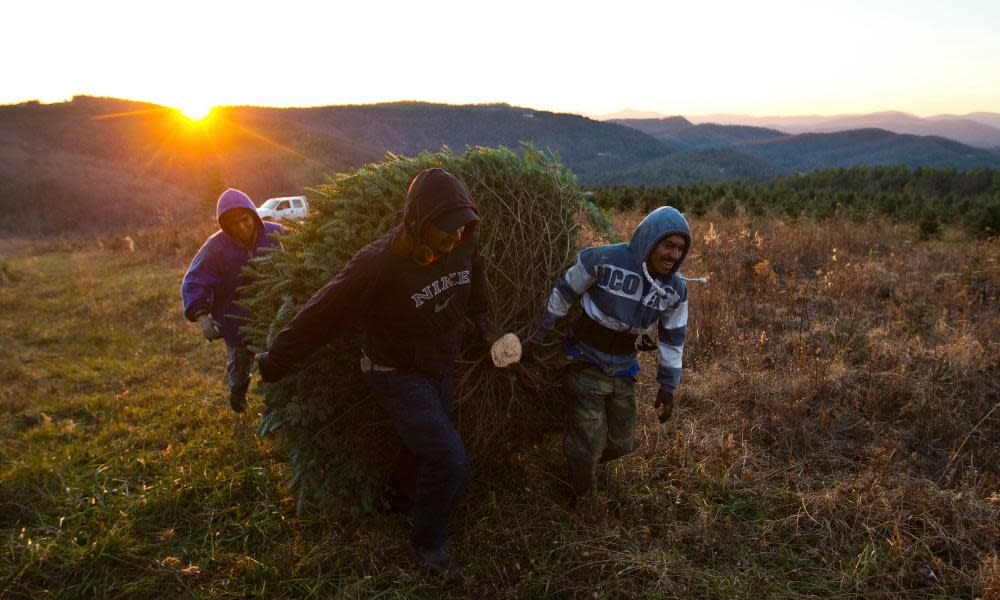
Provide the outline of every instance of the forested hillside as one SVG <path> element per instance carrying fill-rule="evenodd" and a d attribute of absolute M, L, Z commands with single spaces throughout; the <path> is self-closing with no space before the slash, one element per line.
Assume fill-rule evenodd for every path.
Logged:
<path fill-rule="evenodd" d="M 292 123 L 280 122 L 260 114 L 231 119 L 224 110 L 205 123 L 194 123 L 175 110 L 148 104 L 108 99 L 77 97 L 73 102 L 54 105 L 34 104 L 0 107 L 0 231 L 23 234 L 109 229 L 127 225 L 148 224 L 167 218 L 182 217 L 213 203 L 219 192 L 229 186 L 241 187 L 257 197 L 295 193 L 321 180 L 323 174 L 379 158 L 383 154 L 349 140 L 329 135 L 313 135 Z"/>
<path fill-rule="evenodd" d="M 929 136 L 901 135 L 878 129 L 862 129 L 826 134 L 804 134 L 748 143 L 734 144 L 737 150 L 765 160 L 770 160 L 799 171 L 806 171 L 834 167 L 848 167 L 858 165 L 903 165 L 911 167 L 925 166 L 929 167 L 967 169 L 1000 167 L 996 154 L 987 150 L 973 148 L 945 138 Z"/>
<path fill-rule="evenodd" d="M 607 173 L 597 177 L 595 182 L 599 185 L 618 185 L 641 186 L 690 185 L 739 180 L 762 181 L 793 173 L 795 171 L 769 160 L 752 156 L 731 148 L 711 148 L 709 149 L 679 151 L 621 171 Z"/>
<path fill-rule="evenodd" d="M 382 158 L 387 151 L 407 156 L 448 147 L 458 153 L 471 146 L 504 146 L 516 149 L 524 142 L 555 156 L 585 185 L 667 186 L 707 184 L 724 181 L 766 181 L 779 177 L 829 168 L 862 165 L 894 165 L 962 169 L 1000 169 L 1000 152 L 975 148 L 942 138 L 901 135 L 875 129 L 822 134 L 787 135 L 774 129 L 710 124 L 695 125 L 683 117 L 602 122 L 575 115 L 546 112 L 500 104 L 458 106 L 409 102 L 370 105 L 300 108 L 222 107 L 202 121 L 193 121 L 175 110 L 147 103 L 80 96 L 67 103 L 0 106 L 0 235 L 23 235 L 115 230 L 189 218 L 210 218 L 215 197 L 227 187 L 239 187 L 259 202 L 271 196 L 302 194 L 331 175 Z"/>
<path fill-rule="evenodd" d="M 672 147 L 682 149 L 697 149 L 722 148 L 741 143 L 749 143 L 763 141 L 781 137 L 786 137 L 790 134 L 774 129 L 735 125 L 724 125 L 709 123 L 694 125 L 682 117 L 672 117 L 658 120 L 622 119 L 614 122 L 633 127 L 649 134 Z"/>
<path fill-rule="evenodd" d="M 667 146 L 634 129 L 572 115 L 543 112 L 501 105 L 454 106 L 417 103 L 289 109 L 242 107 L 217 108 L 205 121 L 194 122 L 174 110 L 150 104 L 103 98 L 77 97 L 72 102 L 49 105 L 34 103 L 0 107 L 0 232 L 41 233 L 103 229 L 146 223 L 203 209 L 226 187 L 239 187 L 259 201 L 271 196 L 301 193 L 330 175 L 379 159 L 388 151 L 406 155 L 448 146 L 457 152 L 476 145 L 517 147 L 523 140 L 557 156 L 584 181 L 594 173 L 621 168 L 669 153 Z"/>

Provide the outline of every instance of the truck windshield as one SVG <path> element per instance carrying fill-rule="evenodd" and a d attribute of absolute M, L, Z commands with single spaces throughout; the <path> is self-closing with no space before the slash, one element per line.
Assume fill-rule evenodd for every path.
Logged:
<path fill-rule="evenodd" d="M 275 207 L 279 203 L 281 199 L 274 198 L 266 201 L 261 205 L 261 208 L 266 208 L 270 209 Z"/>

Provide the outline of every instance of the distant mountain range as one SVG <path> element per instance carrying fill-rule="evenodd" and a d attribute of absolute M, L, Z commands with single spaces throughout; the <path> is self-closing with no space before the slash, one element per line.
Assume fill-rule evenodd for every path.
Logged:
<path fill-rule="evenodd" d="M 988 150 L 975 148 L 942 137 L 899 134 L 880 129 L 857 129 L 830 133 L 809 133 L 757 141 L 740 142 L 733 145 L 735 149 L 761 159 L 773 161 L 798 171 L 810 171 L 824 168 L 860 165 L 905 165 L 909 167 L 928 166 L 959 169 L 996 168 L 999 155 Z"/>
<path fill-rule="evenodd" d="M 674 153 L 616 172 L 604 172 L 596 177 L 602 184 L 663 185 L 741 179 L 766 180 L 777 176 L 826 168 L 862 165 L 897 165 L 963 169 L 998 168 L 1000 152 L 969 146 L 940 136 L 918 136 L 871 128 L 822 133 L 790 134 L 776 129 L 743 125 L 695 124 L 685 118 L 676 116 L 659 119 L 616 119 L 612 121 L 644 132 L 675 149 Z"/>
<path fill-rule="evenodd" d="M 387 151 L 409 155 L 446 146 L 457 152 L 476 145 L 517 147 L 522 140 L 554 154 L 586 184 L 669 185 L 740 179 L 761 180 L 828 167 L 873 164 L 967 168 L 1000 168 L 1000 153 L 935 136 L 906 135 L 872 128 L 826 133 L 796 133 L 784 128 L 697 122 L 683 117 L 622 119 L 611 122 L 499 104 L 458 106 L 412 102 L 307 108 L 224 107 L 202 124 L 192 123 L 173 110 L 150 104 L 108 98 L 78 97 L 69 102 L 47 105 L 28 103 L 0 107 L 0 231 L 30 233 L 105 229 L 149 222 L 192 211 L 208 211 L 221 189 L 230 186 L 243 189 L 259 202 L 270 196 L 296 194 L 325 180 L 323 176 L 381 159 Z"/>
<path fill-rule="evenodd" d="M 823 133 L 872 128 L 903 134 L 944 137 L 979 148 L 1000 149 L 1000 113 L 981 112 L 964 115 L 940 115 L 924 118 L 897 111 L 887 111 L 868 114 L 828 116 L 756 117 L 745 115 L 717 114 L 686 116 L 690 123 L 709 123 L 721 125 L 741 125 L 774 129 L 793 134 L 800 133 Z M 597 118 L 614 122 L 636 121 L 670 120 L 680 118 L 634 111 L 633 110 Z"/>

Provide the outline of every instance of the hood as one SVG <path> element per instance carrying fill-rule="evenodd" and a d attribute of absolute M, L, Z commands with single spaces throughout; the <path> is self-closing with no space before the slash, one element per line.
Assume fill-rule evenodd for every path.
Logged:
<path fill-rule="evenodd" d="M 425 224 L 446 212 L 461 208 L 469 208 L 478 214 L 478 209 L 464 184 L 449 172 L 439 168 L 424 169 L 413 178 L 407 193 L 404 208 L 404 225 L 407 232 L 415 239 L 420 239 L 420 234 Z M 463 240 L 467 238 L 475 228 L 475 224 L 470 224 L 463 233 Z"/>
<path fill-rule="evenodd" d="M 664 206 L 656 209 L 647 215 L 634 231 L 628 246 L 636 260 L 640 263 L 644 263 L 657 243 L 668 235 L 679 234 L 684 237 L 687 243 L 684 251 L 672 270 L 664 279 L 668 279 L 679 270 L 691 247 L 691 234 L 689 224 L 681 213 L 673 207 Z"/>
<path fill-rule="evenodd" d="M 239 190 L 230 188 L 221 194 L 217 202 L 217 221 L 219 221 L 223 213 L 238 208 L 245 208 L 251 210 L 256 218 L 259 229 L 263 229 L 263 222 L 257 213 L 256 206 L 247 194 Z M 220 228 L 222 227 L 220 222 Z"/>

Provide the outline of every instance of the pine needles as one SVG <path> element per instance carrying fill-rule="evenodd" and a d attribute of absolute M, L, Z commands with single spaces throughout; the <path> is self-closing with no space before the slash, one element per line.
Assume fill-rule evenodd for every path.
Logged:
<path fill-rule="evenodd" d="M 507 149 L 474 148 L 459 156 L 447 151 L 408 158 L 387 154 L 386 160 L 337 177 L 313 190 L 315 212 L 299 229 L 282 239 L 282 248 L 256 262 L 246 304 L 254 316 L 248 329 L 257 348 L 261 350 L 312 293 L 334 276 L 359 249 L 400 223 L 405 192 L 412 177 L 422 169 L 441 166 L 464 181 L 481 210 L 480 241 L 490 283 L 493 319 L 498 330 L 525 336 L 533 314 L 542 306 L 554 281 L 575 257 L 579 225 L 599 210 L 585 200 L 572 175 L 528 145 L 521 155 Z M 396 436 L 360 379 L 358 330 L 343 332 L 335 342 L 317 352 L 300 371 L 277 384 L 264 386 L 267 408 L 261 427 L 262 433 L 278 432 L 292 460 L 293 484 L 301 494 L 327 507 L 366 512 L 376 508 L 377 487 L 396 447 Z M 560 398 L 553 361 L 537 361 L 500 370 L 493 366 L 488 350 L 466 347 L 456 367 L 456 421 L 473 463 L 481 469 L 496 468 L 510 448 L 556 427 Z"/>

